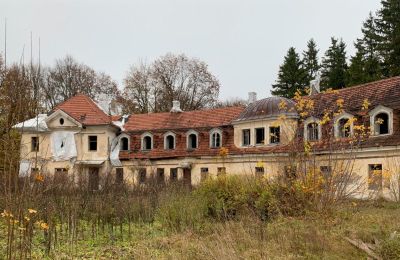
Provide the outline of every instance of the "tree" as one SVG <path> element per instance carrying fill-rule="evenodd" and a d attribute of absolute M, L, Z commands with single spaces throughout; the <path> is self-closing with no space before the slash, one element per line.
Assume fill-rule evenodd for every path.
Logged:
<path fill-rule="evenodd" d="M 353 85 L 360 84 L 377 80 L 382 78 L 382 71 L 380 59 L 378 51 L 378 37 L 376 29 L 376 22 L 374 17 L 370 14 L 366 21 L 363 24 L 362 32 L 364 36 L 360 39 L 357 39 L 356 43 L 354 44 L 356 49 L 356 54 L 351 58 L 348 76 L 348 85 Z"/>
<path fill-rule="evenodd" d="M 76 62 L 71 56 L 67 56 L 63 59 L 57 60 L 55 66 L 48 68 L 45 72 L 46 81 L 42 89 L 45 96 L 45 104 L 47 108 L 51 109 L 55 107 L 58 103 L 62 102 L 79 93 L 85 94 L 96 100 L 101 95 L 109 95 L 111 99 L 115 98 L 118 91 L 116 83 L 107 75 L 103 73 L 98 73 L 86 65 Z"/>
<path fill-rule="evenodd" d="M 307 87 L 307 71 L 303 68 L 303 64 L 300 58 L 298 53 L 296 52 L 295 48 L 291 47 L 284 58 L 284 63 L 280 66 L 276 83 L 272 85 L 273 90 L 270 92 L 274 95 L 290 98 L 294 97 L 296 91 L 299 89 L 304 92 L 306 85 Z"/>
<path fill-rule="evenodd" d="M 217 104 L 217 100 L 220 86 L 218 80 L 209 72 L 208 67 L 205 63 L 197 59 L 189 58 L 182 54 L 178 55 L 168 54 L 159 58 L 149 65 L 141 63 L 137 66 L 132 66 L 124 80 L 124 93 L 126 97 L 129 97 L 130 101 L 125 101 L 134 112 L 146 113 L 149 112 L 161 112 L 170 111 L 173 99 L 179 101 L 183 110 L 194 110 L 209 107 L 213 107 Z"/>
<path fill-rule="evenodd" d="M 400 75 L 400 5 L 399 0 L 381 0 L 382 8 L 377 12 L 376 27 L 377 34 L 379 37 L 379 43 L 378 48 L 383 61 L 383 72 L 384 76 L 388 77 Z"/>
<path fill-rule="evenodd" d="M 322 66 L 323 70 L 322 71 L 323 84 L 325 87 L 329 87 L 334 89 L 338 89 L 346 87 L 346 77 L 348 66 L 346 60 L 346 45 L 341 38 L 339 42 L 339 40 L 333 37 L 331 39 L 331 45 L 328 50 L 327 50 L 323 59 Z"/>
<path fill-rule="evenodd" d="M 320 69 L 320 65 L 318 59 L 318 54 L 319 50 L 318 50 L 315 42 L 314 39 L 310 39 L 307 44 L 307 50 L 303 52 L 303 61 L 304 67 L 307 73 L 307 82 L 309 82 L 315 78 L 316 74 L 319 70 Z"/>

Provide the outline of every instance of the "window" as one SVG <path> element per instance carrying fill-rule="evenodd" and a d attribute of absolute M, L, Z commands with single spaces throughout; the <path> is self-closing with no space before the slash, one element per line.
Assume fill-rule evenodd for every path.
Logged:
<path fill-rule="evenodd" d="M 170 181 L 176 181 L 178 179 L 177 168 L 171 168 L 170 171 Z"/>
<path fill-rule="evenodd" d="M 250 129 L 245 129 L 243 130 L 242 131 L 242 145 L 245 146 L 249 146 L 250 144 L 250 138 L 251 136 Z"/>
<path fill-rule="evenodd" d="M 314 122 L 307 124 L 307 140 L 310 141 L 315 141 L 319 140 L 319 127 L 318 123 Z"/>
<path fill-rule="evenodd" d="M 217 176 L 224 175 L 226 174 L 226 167 L 218 167 L 217 170 Z"/>
<path fill-rule="evenodd" d="M 255 170 L 256 176 L 260 176 L 259 177 L 264 175 L 265 171 L 264 167 L 255 167 Z"/>
<path fill-rule="evenodd" d="M 59 120 L 60 125 L 63 125 L 64 124 L 64 120 L 65 119 L 61 118 Z"/>
<path fill-rule="evenodd" d="M 198 136 L 197 132 L 193 131 L 189 131 L 187 135 L 187 148 L 190 149 L 196 149 L 198 146 Z"/>
<path fill-rule="evenodd" d="M 124 175 L 123 168 L 116 168 L 115 184 L 119 185 L 123 184 L 124 180 Z"/>
<path fill-rule="evenodd" d="M 382 188 L 382 180 L 383 182 L 382 173 L 382 164 L 371 164 L 369 165 L 368 182 L 368 189 L 371 190 L 381 190 Z"/>
<path fill-rule="evenodd" d="M 203 180 L 207 179 L 208 175 L 209 175 L 209 171 L 208 168 L 201 168 L 200 173 L 201 173 L 200 177 L 201 181 L 205 181 Z"/>
<path fill-rule="evenodd" d="M 129 141 L 127 137 L 122 137 L 120 140 L 120 150 L 123 151 L 128 151 L 129 149 Z"/>
<path fill-rule="evenodd" d="M 68 170 L 65 168 L 55 168 L 54 181 L 57 184 L 64 184 L 65 186 L 67 180 L 67 176 Z"/>
<path fill-rule="evenodd" d="M 157 176 L 157 183 L 160 184 L 164 184 L 165 180 L 165 173 L 164 168 L 157 168 L 157 172 L 156 170 Z"/>
<path fill-rule="evenodd" d="M 89 135 L 88 140 L 89 151 L 97 151 L 97 136 L 90 136 Z"/>
<path fill-rule="evenodd" d="M 280 143 L 280 128 L 279 126 L 277 127 L 270 127 L 270 143 L 272 144 L 276 144 Z"/>
<path fill-rule="evenodd" d="M 146 182 L 147 174 L 146 168 L 140 168 L 139 171 L 139 182 L 140 184 L 144 184 Z"/>
<path fill-rule="evenodd" d="M 151 134 L 147 133 L 146 132 L 143 136 L 142 134 L 142 150 L 149 150 L 153 149 L 153 138 Z"/>
<path fill-rule="evenodd" d="M 164 143 L 164 148 L 168 150 L 171 150 L 175 149 L 175 136 L 173 134 L 169 134 L 165 136 Z"/>
<path fill-rule="evenodd" d="M 330 166 L 320 166 L 320 170 L 321 174 L 325 179 L 329 179 L 331 177 L 332 171 L 332 167 Z"/>
<path fill-rule="evenodd" d="M 213 148 L 217 148 L 221 147 L 222 139 L 222 134 L 220 130 L 218 129 L 214 129 L 216 130 L 212 130 L 210 134 L 210 147 Z"/>
<path fill-rule="evenodd" d="M 257 145 L 264 144 L 265 138 L 265 128 L 256 128 L 255 131 L 255 144 Z"/>
<path fill-rule="evenodd" d="M 39 150 L 39 137 L 35 136 L 33 137 L 31 137 L 31 151 L 34 152 L 38 152 Z"/>
<path fill-rule="evenodd" d="M 379 113 L 379 114 L 375 116 L 375 121 L 374 119 L 375 125 L 375 133 L 379 135 L 388 134 L 389 134 L 389 115 L 386 113 Z"/>
<path fill-rule="evenodd" d="M 350 129 L 349 118 L 342 118 L 337 122 L 338 126 L 338 137 L 343 138 L 345 138 L 350 137 L 350 133 L 351 133 Z"/>

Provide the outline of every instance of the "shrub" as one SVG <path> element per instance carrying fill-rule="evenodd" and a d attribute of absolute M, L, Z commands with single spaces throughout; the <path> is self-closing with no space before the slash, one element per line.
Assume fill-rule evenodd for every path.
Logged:
<path fill-rule="evenodd" d="M 397 235 L 397 236 L 392 237 L 383 241 L 381 245 L 380 253 L 383 259 L 389 259 L 387 260 L 396 259 L 400 259 L 400 236 Z"/>

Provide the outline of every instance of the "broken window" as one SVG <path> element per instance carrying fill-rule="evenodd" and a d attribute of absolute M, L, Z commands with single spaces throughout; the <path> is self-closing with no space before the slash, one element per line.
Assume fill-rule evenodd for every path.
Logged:
<path fill-rule="evenodd" d="M 383 177 L 382 176 L 382 164 L 371 164 L 369 165 L 368 182 L 368 189 L 371 190 L 381 190 L 382 188 Z"/>
<path fill-rule="evenodd" d="M 39 150 L 39 137 L 35 136 L 31 137 L 31 151 L 34 152 L 38 152 Z"/>
<path fill-rule="evenodd" d="M 151 150 L 152 148 L 152 137 L 148 135 L 146 136 L 144 136 L 142 142 L 142 150 Z"/>
<path fill-rule="evenodd" d="M 89 151 L 97 151 L 97 136 L 90 136 L 89 135 L 88 140 Z"/>
<path fill-rule="evenodd" d="M 178 179 L 177 168 L 171 168 L 170 171 L 170 181 L 176 181 Z"/>
<path fill-rule="evenodd" d="M 207 179 L 208 175 L 209 175 L 209 171 L 208 168 L 201 168 L 200 172 L 201 176 L 200 174 L 201 177 L 201 181 L 205 181 L 203 180 Z"/>
<path fill-rule="evenodd" d="M 256 145 L 263 144 L 265 143 L 265 128 L 256 128 L 255 131 Z"/>
<path fill-rule="evenodd" d="M 139 182 L 140 184 L 144 184 L 146 182 L 147 174 L 146 168 L 140 168 L 139 171 Z"/>
<path fill-rule="evenodd" d="M 265 172 L 265 168 L 263 167 L 255 167 L 256 178 L 257 177 L 261 177 L 263 176 Z"/>
<path fill-rule="evenodd" d="M 332 173 L 332 167 L 330 166 L 320 166 L 320 170 L 321 174 L 324 178 L 325 179 L 329 179 L 331 177 Z"/>
<path fill-rule="evenodd" d="M 125 151 L 129 150 L 129 141 L 127 137 L 122 137 L 120 140 L 120 149 L 121 151 Z"/>
<path fill-rule="evenodd" d="M 272 144 L 276 144 L 280 143 L 280 128 L 279 126 L 277 127 L 270 127 L 270 143 Z"/>
<path fill-rule="evenodd" d="M 165 142 L 165 149 L 170 150 L 176 149 L 175 148 L 175 139 L 173 135 L 168 135 L 167 137 L 166 135 Z"/>
<path fill-rule="evenodd" d="M 216 131 L 215 131 L 211 133 L 211 146 L 212 148 L 216 148 L 221 147 L 221 133 Z"/>
<path fill-rule="evenodd" d="M 124 173 L 123 168 L 116 168 L 115 184 L 119 185 L 123 184 L 124 180 Z"/>
<path fill-rule="evenodd" d="M 226 173 L 226 167 L 218 167 L 217 170 L 217 176 L 221 175 L 225 175 Z"/>
<path fill-rule="evenodd" d="M 313 122 L 314 123 L 309 123 L 307 126 L 307 140 L 310 141 L 317 141 L 319 138 L 319 127 L 317 123 Z"/>
<path fill-rule="evenodd" d="M 350 129 L 349 118 L 340 118 L 342 119 L 338 120 L 338 136 L 341 138 L 345 138 L 350 137 Z"/>
<path fill-rule="evenodd" d="M 189 133 L 188 140 L 188 149 L 196 149 L 198 144 L 197 141 L 197 135 L 193 133 L 191 133 L 190 135 Z"/>
<path fill-rule="evenodd" d="M 164 168 L 157 168 L 157 183 L 160 184 L 164 184 L 165 181 L 165 177 Z"/>
<path fill-rule="evenodd" d="M 385 134 L 389 134 L 389 115 L 386 113 L 379 113 L 379 114 L 375 116 L 375 130 L 376 134 L 381 135 Z"/>
<path fill-rule="evenodd" d="M 250 139 L 251 135 L 250 133 L 250 129 L 243 129 L 242 132 L 242 145 L 245 146 L 249 146 L 250 144 Z"/>

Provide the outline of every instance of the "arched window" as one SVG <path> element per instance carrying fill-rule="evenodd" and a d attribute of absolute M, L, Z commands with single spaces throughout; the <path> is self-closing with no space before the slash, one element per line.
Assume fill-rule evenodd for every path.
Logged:
<path fill-rule="evenodd" d="M 165 134 L 164 139 L 164 149 L 168 150 L 172 150 L 175 149 L 175 134 L 170 132 L 170 133 Z"/>
<path fill-rule="evenodd" d="M 339 119 L 337 125 L 338 123 L 338 137 L 343 138 L 345 138 L 350 137 L 351 131 L 349 122 L 349 118 L 344 117 L 344 118 Z"/>
<path fill-rule="evenodd" d="M 210 133 L 210 147 L 213 148 L 218 148 L 222 146 L 222 134 L 221 130 L 217 129 L 213 129 Z"/>
<path fill-rule="evenodd" d="M 153 136 L 151 134 L 147 133 L 146 133 L 142 135 L 142 150 L 149 150 L 153 149 Z"/>
<path fill-rule="evenodd" d="M 379 105 L 371 111 L 369 112 L 370 118 L 370 124 L 372 132 L 372 135 L 381 135 L 392 134 L 393 132 L 393 109 Z"/>
<path fill-rule="evenodd" d="M 122 137 L 120 140 L 120 149 L 121 151 L 125 151 L 129 150 L 129 141 L 127 137 Z"/>
<path fill-rule="evenodd" d="M 389 134 L 389 116 L 387 113 L 383 112 L 376 115 L 375 118 L 374 123 L 375 121 L 375 133 L 379 135 L 388 134 Z"/>
<path fill-rule="evenodd" d="M 198 133 L 195 131 L 192 130 L 187 133 L 187 148 L 190 149 L 194 149 L 198 148 Z"/>
<path fill-rule="evenodd" d="M 319 127 L 317 123 L 313 122 L 307 125 L 307 140 L 311 141 L 315 141 L 319 140 Z"/>

